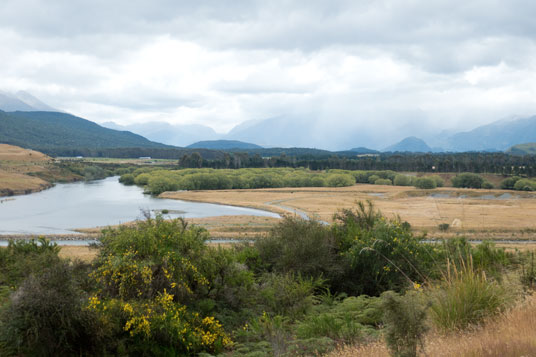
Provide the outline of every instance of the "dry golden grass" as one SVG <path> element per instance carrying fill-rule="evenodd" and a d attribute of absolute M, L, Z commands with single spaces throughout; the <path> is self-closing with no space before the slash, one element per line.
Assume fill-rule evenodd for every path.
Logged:
<path fill-rule="evenodd" d="M 536 295 L 532 295 L 524 302 L 499 318 L 491 321 L 482 327 L 472 331 L 447 335 L 431 334 L 426 338 L 424 356 L 448 356 L 471 357 L 507 357 L 536 356 Z M 377 357 L 390 355 L 384 343 L 379 342 L 361 346 L 347 346 L 331 353 L 328 357 L 371 356 Z"/>
<path fill-rule="evenodd" d="M 95 259 L 98 253 L 98 250 L 87 246 L 61 246 L 61 249 L 58 255 L 63 258 L 76 259 L 86 262 L 90 262 Z"/>
<path fill-rule="evenodd" d="M 28 149 L 24 149 L 17 146 L 10 145 L 6 144 L 0 144 L 0 161 L 30 162 L 47 162 L 52 160 L 50 157 L 40 152 Z"/>
<path fill-rule="evenodd" d="M 19 147 L 5 144 L 0 144 L 0 196 L 3 194 L 19 194 L 41 190 L 50 187 L 51 184 L 39 178 L 28 175 L 27 174 L 31 172 L 38 172 L 46 170 L 52 159 L 46 155 L 36 151 L 24 149 Z"/>
<path fill-rule="evenodd" d="M 432 190 L 421 190 L 410 187 L 359 184 L 350 187 L 336 188 L 293 188 L 240 190 L 165 192 L 161 197 L 203 202 L 209 202 L 264 209 L 278 213 L 291 212 L 288 208 L 299 210 L 325 221 L 331 221 L 333 213 L 342 208 L 350 208 L 355 206 L 356 201 L 370 200 L 388 217 L 398 216 L 407 221 L 418 231 L 428 231 L 436 237 L 443 234 L 437 231 L 440 223 L 450 223 L 449 236 L 458 233 L 477 238 L 536 238 L 536 194 L 499 190 L 482 190 L 443 188 Z M 481 196 L 490 195 L 498 196 L 504 194 L 512 195 L 507 199 L 482 199 Z M 432 197 L 431 194 L 441 195 L 446 197 Z"/>

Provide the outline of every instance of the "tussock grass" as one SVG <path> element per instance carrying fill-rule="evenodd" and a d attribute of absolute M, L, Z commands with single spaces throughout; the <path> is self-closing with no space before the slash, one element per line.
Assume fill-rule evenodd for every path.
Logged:
<path fill-rule="evenodd" d="M 466 264 L 462 259 L 460 268 L 449 261 L 446 273 L 439 287 L 432 289 L 432 303 L 430 311 L 432 319 L 438 328 L 446 331 L 458 329 L 464 329 L 474 324 L 480 323 L 486 318 L 500 313 L 507 305 L 509 298 L 507 291 L 503 286 L 487 278 L 484 272 L 481 272 L 474 269 L 471 256 Z"/>

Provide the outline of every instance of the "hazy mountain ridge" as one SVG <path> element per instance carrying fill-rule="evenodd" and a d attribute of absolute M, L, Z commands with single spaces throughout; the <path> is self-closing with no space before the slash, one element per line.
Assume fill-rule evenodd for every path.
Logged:
<path fill-rule="evenodd" d="M 384 149 L 383 152 L 431 152 L 432 150 L 423 140 L 416 137 L 407 137 L 399 142 Z"/>
<path fill-rule="evenodd" d="M 205 140 L 218 140 L 222 135 L 217 133 L 211 128 L 206 126 L 194 124 L 188 125 L 175 125 L 165 122 L 152 122 L 124 125 L 120 125 L 113 122 L 106 122 L 101 125 L 110 129 L 121 130 L 125 130 L 133 132 L 143 136 L 150 140 L 174 146 L 185 147 L 193 143 Z"/>
<path fill-rule="evenodd" d="M 7 112 L 16 111 L 44 111 L 58 112 L 60 111 L 49 106 L 29 93 L 23 91 L 19 91 L 16 93 L 12 93 L 0 91 L 0 109 Z"/>
<path fill-rule="evenodd" d="M 263 149 L 262 146 L 251 143 L 244 142 L 236 140 L 208 140 L 206 141 L 200 141 L 193 144 L 187 146 L 187 148 L 201 148 L 217 150 L 244 149 Z"/>

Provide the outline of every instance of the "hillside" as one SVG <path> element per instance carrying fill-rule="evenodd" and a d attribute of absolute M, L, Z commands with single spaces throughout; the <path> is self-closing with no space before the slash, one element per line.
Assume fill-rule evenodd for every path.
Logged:
<path fill-rule="evenodd" d="M 356 147 L 358 148 L 353 148 L 347 151 L 353 152 L 357 154 L 376 154 L 380 153 L 379 151 L 371 149 L 364 147 Z"/>
<path fill-rule="evenodd" d="M 0 197 L 16 194 L 20 194 L 28 192 L 38 191 L 50 187 L 50 183 L 40 178 L 30 175 L 38 172 L 47 171 L 53 159 L 41 153 L 36 151 L 25 149 L 15 146 L 4 144 L 0 144 Z"/>
<path fill-rule="evenodd" d="M 432 150 L 423 140 L 415 137 L 407 137 L 399 142 L 384 149 L 384 151 L 389 152 L 431 152 Z"/>
<path fill-rule="evenodd" d="M 515 145 L 508 149 L 506 152 L 514 155 L 535 155 L 536 153 L 536 143 L 524 143 L 526 144 L 521 144 Z"/>
<path fill-rule="evenodd" d="M 207 141 L 200 141 L 193 144 L 187 146 L 187 148 L 201 148 L 217 150 L 244 149 L 262 149 L 263 147 L 252 143 L 244 142 L 236 140 L 209 140 Z"/>
<path fill-rule="evenodd" d="M 105 148 L 138 147 L 155 148 L 166 147 L 166 145 L 150 141 L 142 136 L 127 132 L 104 128 L 95 123 L 69 114 L 56 112 L 6 112 L 0 111 L 0 143 L 4 143 L 44 151 L 55 148 Z"/>

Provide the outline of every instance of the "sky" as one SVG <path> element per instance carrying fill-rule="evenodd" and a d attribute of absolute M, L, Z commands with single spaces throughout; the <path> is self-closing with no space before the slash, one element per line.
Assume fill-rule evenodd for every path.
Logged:
<path fill-rule="evenodd" d="M 99 123 L 111 121 L 121 124 L 161 121 L 177 124 L 200 124 L 209 126 L 222 133 L 247 120 L 281 117 L 338 129 L 348 125 L 379 130 L 387 127 L 405 134 L 413 130 L 422 135 L 436 133 L 442 130 L 467 130 L 505 117 L 536 115 L 536 2 L 529 0 L 447 0 L 262 1 L 92 0 L 0 0 L 0 90 L 11 91 L 25 90 L 52 106 Z"/>

